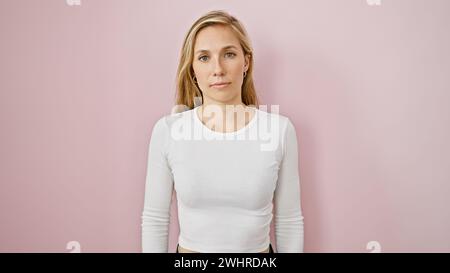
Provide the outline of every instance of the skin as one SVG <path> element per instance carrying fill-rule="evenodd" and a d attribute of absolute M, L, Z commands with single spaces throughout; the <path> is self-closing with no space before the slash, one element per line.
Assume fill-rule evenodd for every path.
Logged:
<path fill-rule="evenodd" d="M 194 47 L 194 51 L 193 70 L 199 86 L 203 94 L 203 103 L 199 108 L 197 114 L 204 124 L 212 130 L 220 132 L 230 132 L 238 130 L 247 125 L 250 120 L 254 117 L 255 111 L 253 107 L 248 107 L 242 102 L 241 95 L 241 91 L 244 77 L 243 74 L 248 70 L 250 57 L 249 55 L 245 55 L 238 39 L 233 32 L 230 27 L 221 25 L 213 25 L 202 29 L 197 35 Z M 210 86 L 217 82 L 230 82 L 230 84 L 222 89 L 217 89 Z M 198 252 L 178 246 L 178 252 L 183 253 L 198 253 Z M 209 106 L 213 107 L 213 111 L 216 115 L 210 115 Z M 269 247 L 267 249 L 259 253 L 269 253 Z M 234 48 L 225 48 L 230 45 Z M 239 115 L 246 118 L 238 118 Z M 205 51 L 197 52 L 201 50 L 207 50 Z"/>
<path fill-rule="evenodd" d="M 180 246 L 178 246 L 178 252 L 181 253 L 200 253 L 198 252 L 197 252 L 184 248 Z M 269 250 L 270 250 L 269 247 L 267 249 L 261 252 L 258 253 L 270 253 Z"/>
<path fill-rule="evenodd" d="M 212 130 L 219 132 L 233 132 L 245 127 L 255 114 L 254 108 L 246 106 L 242 101 L 241 96 L 244 74 L 249 68 L 250 55 L 245 55 L 237 37 L 229 26 L 219 25 L 214 25 L 202 29 L 197 35 L 194 45 L 194 57 L 192 66 L 199 86 L 203 94 L 203 103 L 199 108 L 197 114 L 204 124 Z M 217 82 L 230 82 L 230 84 L 222 89 L 215 89 L 210 85 Z M 234 46 L 231 48 L 225 48 L 228 46 Z"/>

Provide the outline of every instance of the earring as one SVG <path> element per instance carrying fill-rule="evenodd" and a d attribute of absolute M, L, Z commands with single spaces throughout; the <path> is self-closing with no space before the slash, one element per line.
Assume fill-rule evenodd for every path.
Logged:
<path fill-rule="evenodd" d="M 194 83 L 198 83 L 197 82 L 195 75 L 192 79 L 193 79 Z"/>
<path fill-rule="evenodd" d="M 245 70 L 244 75 L 244 79 L 246 76 L 247 72 Z"/>

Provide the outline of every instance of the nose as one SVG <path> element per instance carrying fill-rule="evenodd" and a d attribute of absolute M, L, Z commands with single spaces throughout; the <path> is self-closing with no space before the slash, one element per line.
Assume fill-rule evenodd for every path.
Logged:
<path fill-rule="evenodd" d="M 222 64 L 220 60 L 220 56 L 218 59 L 217 58 L 214 64 L 213 73 L 214 71 L 214 76 L 220 76 L 224 74 L 224 70 Z"/>

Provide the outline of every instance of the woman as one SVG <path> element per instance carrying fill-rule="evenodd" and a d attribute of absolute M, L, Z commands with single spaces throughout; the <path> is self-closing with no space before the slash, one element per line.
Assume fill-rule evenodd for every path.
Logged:
<path fill-rule="evenodd" d="M 223 11 L 212 11 L 199 18 L 190 29 L 183 43 L 177 77 L 177 104 L 186 107 L 185 111 L 164 116 L 154 124 L 149 147 L 144 208 L 142 215 L 142 242 L 143 252 L 167 252 L 169 216 L 172 193 L 176 190 L 180 231 L 176 252 L 217 252 L 266 253 L 273 252 L 269 234 L 271 221 L 274 214 L 277 252 L 303 252 L 303 218 L 301 209 L 296 130 L 290 120 L 284 116 L 260 110 L 252 78 L 253 64 L 252 50 L 247 33 L 241 23 L 234 17 Z M 195 105 L 195 99 L 200 99 L 199 105 Z"/>

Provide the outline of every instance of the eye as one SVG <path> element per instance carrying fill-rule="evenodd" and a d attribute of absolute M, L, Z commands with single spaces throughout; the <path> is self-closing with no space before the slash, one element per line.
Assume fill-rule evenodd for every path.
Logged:
<path fill-rule="evenodd" d="M 200 56 L 198 60 L 203 61 L 203 57 L 204 58 L 208 56 L 201 56 L 201 58 Z"/>
<path fill-rule="evenodd" d="M 207 58 L 209 56 L 204 55 L 200 57 L 199 56 L 198 60 L 203 62 L 207 60 L 203 58 Z M 230 57 L 232 58 L 236 56 L 236 54 L 232 52 L 228 52 L 224 55 L 228 56 L 232 56 Z"/>

